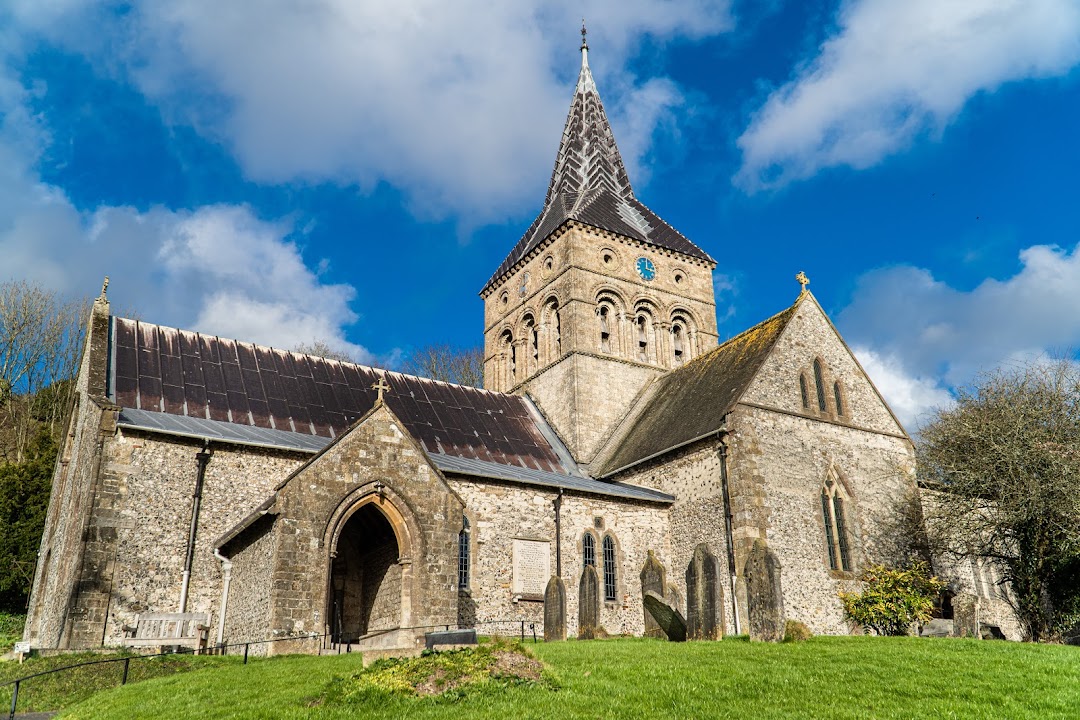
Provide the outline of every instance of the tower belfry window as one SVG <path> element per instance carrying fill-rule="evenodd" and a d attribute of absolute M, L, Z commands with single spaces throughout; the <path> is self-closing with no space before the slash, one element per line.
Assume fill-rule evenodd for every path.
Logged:
<path fill-rule="evenodd" d="M 599 309 L 600 337 L 601 350 L 606 353 L 610 353 L 611 351 L 609 316 L 610 314 L 608 306 L 602 304 Z"/>
<path fill-rule="evenodd" d="M 642 315 L 637 318 L 636 325 L 637 329 L 638 359 L 642 362 L 648 362 L 648 323 L 646 317 Z"/>
<path fill-rule="evenodd" d="M 676 365 L 681 365 L 684 361 L 683 334 L 683 329 L 681 325 L 675 324 L 672 328 L 672 340 L 674 355 L 674 360 Z"/>

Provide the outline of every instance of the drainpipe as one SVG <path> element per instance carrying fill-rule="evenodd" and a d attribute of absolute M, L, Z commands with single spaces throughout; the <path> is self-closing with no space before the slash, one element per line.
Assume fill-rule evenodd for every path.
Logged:
<path fill-rule="evenodd" d="M 197 478 L 193 496 L 191 518 L 183 575 L 179 607 L 179 613 L 186 613 L 191 571 L 195 549 L 195 545 L 205 472 L 212 453 L 208 439 L 204 439 L 203 449 L 196 454 L 197 468 Z"/>
<path fill-rule="evenodd" d="M 562 578 L 561 565 L 561 508 L 563 497 L 563 490 L 560 486 L 558 490 L 558 495 L 554 501 L 556 537 L 556 576 Z"/>
<path fill-rule="evenodd" d="M 726 433 L 718 433 L 721 478 L 725 525 L 725 537 L 730 577 L 730 594 L 734 621 L 735 635 L 741 634 L 741 629 L 736 591 L 737 570 L 735 564 L 735 559 L 733 535 L 733 519 L 730 500 L 727 466 L 727 448 L 725 438 Z"/>
<path fill-rule="evenodd" d="M 230 559 L 220 554 L 220 548 L 215 548 L 213 553 L 215 558 L 221 561 L 223 576 L 223 586 L 220 606 L 220 610 L 216 640 L 216 644 L 220 646 L 223 641 L 228 600 L 231 581 L 231 577 L 232 563 Z"/>

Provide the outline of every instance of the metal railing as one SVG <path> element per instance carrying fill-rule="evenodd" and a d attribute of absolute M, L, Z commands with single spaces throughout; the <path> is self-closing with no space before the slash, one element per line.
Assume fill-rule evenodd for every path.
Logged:
<path fill-rule="evenodd" d="M 355 644 L 358 651 L 377 649 L 363 646 L 364 641 L 394 632 L 411 630 L 460 629 L 478 629 L 483 626 L 512 630 L 511 635 L 519 636 L 524 643 L 530 634 L 534 643 L 538 641 L 538 635 L 543 633 L 543 623 L 535 620 L 515 619 L 481 621 L 473 623 L 470 628 L 463 628 L 459 623 L 448 623 L 390 628 L 369 633 L 352 642 L 335 642 L 330 633 L 283 636 L 258 640 L 233 643 L 223 643 L 202 648 L 175 646 L 170 651 L 163 647 L 161 652 L 141 655 L 127 655 L 120 657 L 87 661 L 35 673 L 4 683 L 0 683 L 0 688 L 13 686 L 12 695 L 8 720 L 14 720 L 20 695 L 20 691 L 26 681 L 90 666 L 123 663 L 119 686 L 127 685 L 131 662 L 148 661 L 178 655 L 228 655 L 230 648 L 243 648 L 243 665 L 248 664 L 251 647 L 278 642 L 305 642 L 317 640 L 321 642 L 320 651 L 326 649 L 328 640 L 331 649 L 337 648 L 337 654 L 352 652 Z"/>

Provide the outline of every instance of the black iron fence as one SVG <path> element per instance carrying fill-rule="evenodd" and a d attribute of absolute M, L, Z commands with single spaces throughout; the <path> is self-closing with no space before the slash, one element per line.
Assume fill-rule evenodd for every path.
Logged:
<path fill-rule="evenodd" d="M 110 664 L 123 665 L 118 670 L 118 686 L 126 685 L 131 679 L 132 664 L 157 661 L 176 655 L 240 655 L 242 647 L 243 665 L 248 663 L 252 648 L 282 642 L 318 643 L 320 652 L 327 650 L 338 654 L 356 651 L 378 649 L 366 646 L 365 642 L 387 634 L 402 631 L 464 629 L 457 623 L 392 628 L 369 633 L 352 642 L 338 642 L 329 634 L 304 634 L 233 643 L 223 643 L 202 648 L 192 648 L 180 646 L 164 646 L 160 652 L 91 660 L 35 673 L 0 684 L 0 689 L 12 686 L 12 693 L 8 720 L 14 720 L 21 695 L 24 696 L 28 681 L 64 673 L 73 673 L 84 667 Z M 519 636 L 523 643 L 530 639 L 535 643 L 543 633 L 543 623 L 535 620 L 512 619 L 474 622 L 470 629 L 486 629 L 486 634 L 510 636 Z"/>

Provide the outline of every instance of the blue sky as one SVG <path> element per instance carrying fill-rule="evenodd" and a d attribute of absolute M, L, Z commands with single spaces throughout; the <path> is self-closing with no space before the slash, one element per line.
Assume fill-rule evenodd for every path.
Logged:
<path fill-rule="evenodd" d="M 718 260 L 716 283 L 721 337 L 730 336 L 789 305 L 797 297 L 796 271 L 806 270 L 814 292 L 908 427 L 982 369 L 1080 345 L 1080 139 L 1080 6 L 1073 0 L 895 0 L 804 1 L 646 0 L 511 3 L 330 0 L 261 3 L 9 0 L 0 9 L 0 279 L 27 278 L 71 296 L 94 295 L 108 274 L 113 305 L 145 320 L 286 347 L 322 338 L 365 361 L 396 362 L 413 348 L 439 341 L 464 346 L 482 342 L 480 288 L 540 210 L 577 72 L 580 17 L 589 18 L 590 62 L 638 197 Z"/>

